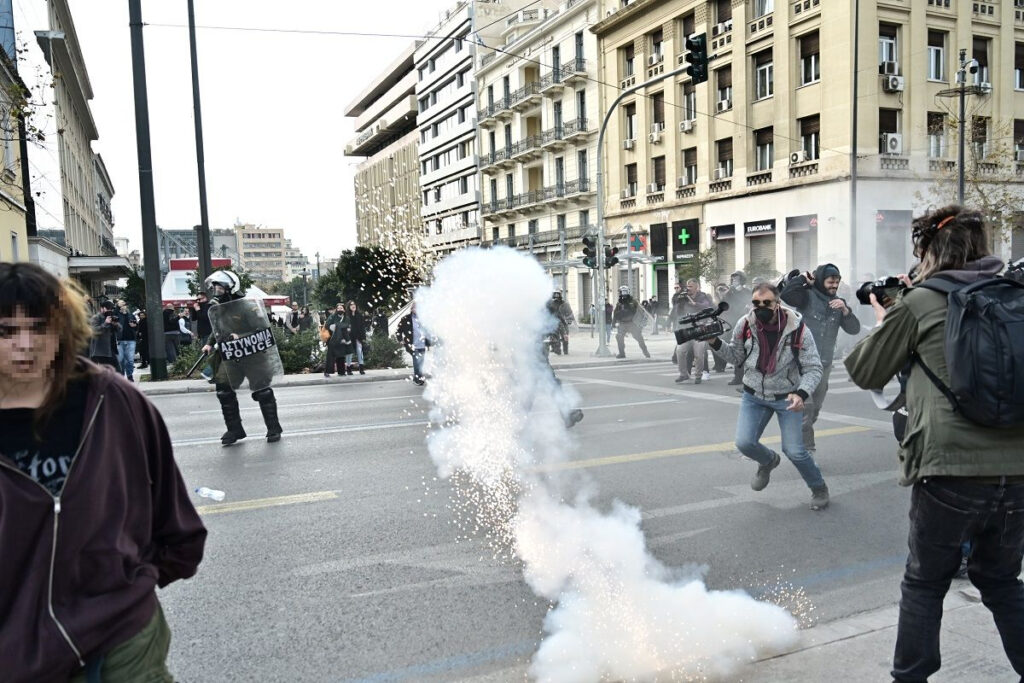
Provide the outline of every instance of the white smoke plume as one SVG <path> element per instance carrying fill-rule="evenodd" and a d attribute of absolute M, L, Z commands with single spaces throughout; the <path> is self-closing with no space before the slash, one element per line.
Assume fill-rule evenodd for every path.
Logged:
<path fill-rule="evenodd" d="M 532 662 L 531 675 L 538 681 L 585 682 L 604 680 L 714 680 L 732 675 L 742 664 L 791 645 L 796 639 L 797 621 L 781 607 L 757 601 L 742 592 L 708 591 L 696 570 L 685 573 L 665 567 L 647 551 L 638 509 L 616 501 L 607 512 L 592 505 L 593 486 L 586 481 L 541 474 L 544 465 L 565 460 L 574 446 L 563 419 L 579 400 L 575 392 L 559 384 L 540 353 L 540 340 L 555 324 L 544 308 L 552 292 L 551 280 L 533 258 L 505 247 L 487 250 L 468 249 L 449 256 L 436 267 L 434 283 L 416 294 L 417 310 L 427 329 L 439 340 L 430 353 L 433 378 L 425 395 L 433 402 L 432 421 L 444 425 L 428 437 L 429 450 L 441 476 L 473 485 L 455 485 L 456 492 L 472 500 L 456 502 L 456 506 L 475 515 L 474 524 L 499 556 L 507 546 L 522 563 L 525 579 L 536 594 L 555 604 L 544 621 L 546 636 Z"/>

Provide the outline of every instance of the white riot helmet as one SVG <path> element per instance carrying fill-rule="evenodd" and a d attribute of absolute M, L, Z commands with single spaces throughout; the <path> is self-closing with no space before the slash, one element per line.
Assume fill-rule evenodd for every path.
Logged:
<path fill-rule="evenodd" d="M 628 286 L 623 285 L 619 287 L 619 296 L 621 297 L 630 295 L 630 290 Z"/>
<path fill-rule="evenodd" d="M 204 282 L 204 289 L 214 298 L 225 295 L 235 295 L 239 293 L 241 288 L 240 280 L 236 274 L 229 270 L 220 270 L 212 273 Z M 224 291 L 218 292 L 213 288 L 220 287 Z"/>

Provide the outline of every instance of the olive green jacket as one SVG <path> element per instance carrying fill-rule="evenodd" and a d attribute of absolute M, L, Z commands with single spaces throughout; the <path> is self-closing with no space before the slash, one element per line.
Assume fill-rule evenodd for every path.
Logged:
<path fill-rule="evenodd" d="M 1024 425 L 1002 429 L 988 428 L 972 422 L 954 412 L 951 403 L 928 378 L 918 364 L 913 363 L 906 389 L 908 421 L 903 441 L 900 443 L 901 485 L 908 486 L 922 478 L 930 476 L 980 477 L 1024 475 Z M 950 380 L 944 350 L 947 305 L 945 295 L 928 289 L 913 288 L 906 290 L 886 315 L 882 324 L 856 346 L 844 361 L 852 381 L 862 388 L 879 390 L 909 362 L 915 352 L 947 386 Z"/>

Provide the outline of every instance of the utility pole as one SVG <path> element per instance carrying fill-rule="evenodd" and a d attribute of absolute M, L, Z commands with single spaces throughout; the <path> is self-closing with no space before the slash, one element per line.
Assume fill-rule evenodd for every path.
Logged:
<path fill-rule="evenodd" d="M 131 42 L 138 161 L 146 291 L 147 328 L 150 347 L 151 376 L 154 381 L 167 379 L 167 374 L 161 299 L 160 262 L 157 238 L 148 109 L 148 101 L 142 28 L 141 0 L 129 0 L 129 19 Z"/>
<path fill-rule="evenodd" d="M 308 270 L 305 266 L 302 270 L 303 288 L 303 306 L 308 306 L 307 297 L 307 280 Z"/>
<path fill-rule="evenodd" d="M 965 106 L 966 92 L 966 49 L 960 49 L 959 53 L 960 61 L 960 68 L 958 72 L 959 88 L 959 129 L 958 154 L 957 203 L 962 206 L 964 201 L 965 187 L 965 124 L 966 110 Z"/>
<path fill-rule="evenodd" d="M 860 25 L 859 18 L 860 0 L 854 0 L 854 24 L 851 115 L 851 149 L 850 210 L 849 223 L 850 237 L 849 278 L 853 279 L 857 278 L 857 234 L 857 201 L 858 151 L 858 116 L 859 88 L 859 45 Z"/>
<path fill-rule="evenodd" d="M 199 275 L 202 282 L 211 274 L 212 269 L 210 249 L 210 232 L 208 215 L 205 170 L 205 160 L 203 138 L 196 42 L 196 33 L 194 13 L 194 0 L 187 0 L 190 43 L 191 69 L 194 111 L 194 117 L 199 189 L 200 211 L 200 224 L 197 228 L 198 256 Z"/>
<path fill-rule="evenodd" d="M 632 260 L 632 244 L 631 235 L 632 225 L 628 222 L 625 226 L 626 230 L 626 241 L 627 249 L 626 253 L 627 275 L 627 284 L 632 294 L 634 292 L 633 285 Z"/>
<path fill-rule="evenodd" d="M 314 281 L 318 281 L 320 277 L 320 253 L 316 251 L 315 255 L 316 261 L 316 271 Z"/>
<path fill-rule="evenodd" d="M 596 180 L 597 184 L 596 198 L 597 224 L 597 249 L 596 306 L 596 315 L 599 334 L 599 343 L 594 355 L 600 357 L 608 357 L 612 355 L 607 346 L 605 332 L 605 308 L 607 283 L 604 258 L 604 176 L 602 151 L 607 126 L 621 101 L 628 96 L 646 87 L 686 72 L 689 66 L 682 66 L 678 68 L 621 91 L 618 97 L 611 104 L 602 121 L 596 150 L 597 162 Z M 717 55 L 708 58 L 714 59 Z"/>

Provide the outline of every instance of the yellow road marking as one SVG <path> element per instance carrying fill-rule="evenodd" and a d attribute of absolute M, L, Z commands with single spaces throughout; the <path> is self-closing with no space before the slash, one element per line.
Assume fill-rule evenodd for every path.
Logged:
<path fill-rule="evenodd" d="M 697 445 L 672 449 L 603 457 L 537 466 L 529 469 L 533 472 L 548 472 L 589 468 L 609 465 L 622 464 L 663 458 L 714 452 L 735 449 L 734 441 Z M 870 428 L 858 426 L 848 426 L 844 427 L 815 431 L 816 438 L 844 435 L 871 431 Z M 774 436 L 761 439 L 763 443 L 781 443 L 781 436 Z"/>
<path fill-rule="evenodd" d="M 226 503 L 220 503 L 196 507 L 196 511 L 203 515 L 217 514 L 221 513 L 252 510 L 280 506 L 324 501 L 338 498 L 335 491 L 323 491 L 301 494 L 257 499 Z"/>

